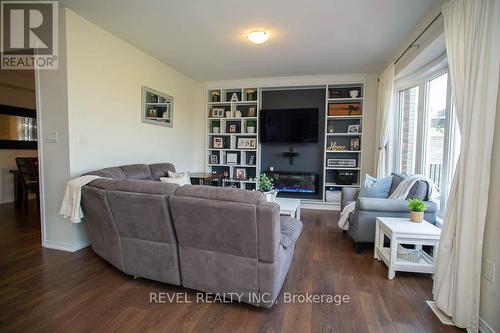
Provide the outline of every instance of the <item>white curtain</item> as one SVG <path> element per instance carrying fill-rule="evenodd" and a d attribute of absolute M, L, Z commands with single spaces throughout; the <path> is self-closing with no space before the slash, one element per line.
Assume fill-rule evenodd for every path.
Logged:
<path fill-rule="evenodd" d="M 477 332 L 478 328 L 482 247 L 490 177 L 490 162 L 493 140 L 499 72 L 498 27 L 498 2 L 495 9 L 495 0 L 451 0 L 443 5 L 444 28 L 452 91 L 461 135 L 460 155 L 451 188 L 440 242 L 433 290 L 434 298 L 439 309 L 452 318 L 455 325 Z"/>
<path fill-rule="evenodd" d="M 387 152 L 393 113 L 392 106 L 394 90 L 394 64 L 392 64 L 382 72 L 379 78 L 378 90 L 377 109 L 376 132 L 376 146 L 377 150 L 375 153 L 375 173 L 378 179 L 387 176 L 388 173 Z"/>

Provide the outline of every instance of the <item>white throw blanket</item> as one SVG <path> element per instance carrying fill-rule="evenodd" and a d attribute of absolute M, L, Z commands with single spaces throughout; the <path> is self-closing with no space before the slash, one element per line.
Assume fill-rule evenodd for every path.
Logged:
<path fill-rule="evenodd" d="M 81 188 L 92 181 L 102 177 L 91 175 L 87 175 L 76 178 L 70 180 L 66 183 L 64 195 L 62 203 L 59 214 L 65 217 L 70 219 L 74 223 L 80 223 L 82 218 L 83 218 L 83 214 L 80 203 L 81 203 Z"/>
<path fill-rule="evenodd" d="M 428 200 L 432 200 L 437 196 L 439 192 L 431 179 L 421 175 L 414 175 L 406 178 L 401 181 L 398 185 L 394 191 L 387 199 L 405 200 L 414 184 L 418 181 L 421 180 L 426 182 L 428 186 L 428 192 L 427 194 Z M 347 204 L 342 211 L 338 222 L 338 226 L 343 230 L 349 230 L 349 216 L 355 209 L 356 202 L 352 201 Z"/>
<path fill-rule="evenodd" d="M 422 175 L 413 175 L 406 178 L 401 181 L 398 185 L 394 191 L 387 199 L 405 200 L 407 197 L 411 189 L 417 181 L 423 181 L 427 183 L 428 189 L 427 198 L 432 201 L 437 196 L 439 192 L 436 187 L 434 183 L 431 179 L 426 177 Z"/>

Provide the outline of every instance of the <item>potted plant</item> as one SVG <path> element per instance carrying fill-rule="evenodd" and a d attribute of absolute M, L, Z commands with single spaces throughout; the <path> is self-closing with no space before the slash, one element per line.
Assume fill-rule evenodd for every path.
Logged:
<path fill-rule="evenodd" d="M 410 221 L 418 223 L 422 222 L 425 210 L 427 209 L 427 204 L 423 201 L 422 200 L 417 198 L 414 198 L 409 200 L 408 207 L 410 210 Z"/>
<path fill-rule="evenodd" d="M 211 102 L 220 102 L 220 91 L 216 90 L 215 91 L 211 91 Z"/>
<path fill-rule="evenodd" d="M 277 195 L 278 191 L 274 189 L 273 180 L 265 174 L 264 173 L 260 175 L 258 180 L 259 190 L 265 194 L 266 196 L 267 201 L 272 202 L 275 200 Z"/>
<path fill-rule="evenodd" d="M 252 89 L 247 89 L 246 92 L 246 100 L 249 101 L 255 101 L 256 99 L 256 90 Z"/>
<path fill-rule="evenodd" d="M 220 133 L 220 121 L 218 120 L 214 120 L 216 121 L 212 121 L 212 133 Z"/>
<path fill-rule="evenodd" d="M 249 120 L 247 123 L 247 133 L 253 133 L 251 134 L 255 133 L 255 128 L 256 122 L 252 120 Z"/>

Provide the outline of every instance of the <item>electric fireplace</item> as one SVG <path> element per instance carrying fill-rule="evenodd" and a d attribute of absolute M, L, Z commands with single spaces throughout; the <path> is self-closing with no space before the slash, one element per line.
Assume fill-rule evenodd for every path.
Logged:
<path fill-rule="evenodd" d="M 274 182 L 274 186 L 279 192 L 286 193 L 317 194 L 319 185 L 319 175 L 315 173 L 305 172 L 272 171 L 267 171 L 266 173 Z"/>

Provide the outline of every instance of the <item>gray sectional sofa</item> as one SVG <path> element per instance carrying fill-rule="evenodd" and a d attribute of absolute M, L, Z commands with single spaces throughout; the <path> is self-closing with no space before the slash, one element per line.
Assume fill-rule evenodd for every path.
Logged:
<path fill-rule="evenodd" d="M 300 234 L 303 225 L 300 221 L 289 217 L 280 217 L 278 204 L 267 202 L 263 193 L 236 189 L 202 186 L 179 186 L 160 182 L 158 178 L 167 176 L 168 171 L 176 171 L 173 164 L 129 165 L 104 169 L 87 173 L 104 177 L 91 182 L 82 188 L 82 207 L 88 227 L 92 249 L 99 255 L 124 273 L 207 292 L 232 294 L 238 299 L 256 306 L 272 307 L 281 289 L 292 259 L 296 240 Z"/>

